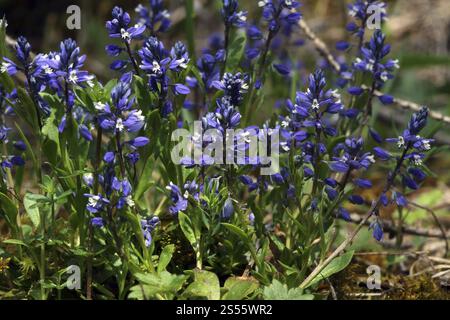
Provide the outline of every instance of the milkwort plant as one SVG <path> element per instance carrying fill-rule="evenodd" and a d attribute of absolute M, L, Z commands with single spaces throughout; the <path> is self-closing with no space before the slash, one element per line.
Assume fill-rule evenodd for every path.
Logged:
<path fill-rule="evenodd" d="M 74 297 L 90 299 L 177 299 L 194 298 L 223 299 L 313 299 L 325 275 L 313 276 L 324 268 L 327 256 L 337 243 L 338 226 L 354 220 L 351 210 L 358 208 L 367 212 L 365 218 L 376 241 L 384 241 L 382 211 L 386 206 L 397 205 L 400 230 L 403 210 L 408 207 L 408 190 L 417 190 L 429 171 L 423 164 L 434 140 L 421 135 L 427 123 L 428 111 L 425 107 L 413 115 L 399 137 L 383 137 L 376 131 L 373 110 L 393 102 L 392 96 L 380 95 L 380 106 L 374 103 L 375 96 L 394 75 L 400 62 L 389 58 L 390 47 L 382 30 L 366 30 L 368 4 L 378 4 L 386 18 L 386 5 L 380 1 L 356 1 L 349 6 L 349 14 L 355 20 L 346 27 L 355 37 L 355 41 L 338 43 L 335 48 L 341 52 L 339 71 L 320 60 L 315 66 L 305 66 L 292 51 L 304 41 L 296 36 L 301 18 L 299 1 L 268 0 L 258 1 L 259 15 L 250 18 L 241 1 L 223 0 L 220 14 L 224 25 L 222 33 L 212 35 L 206 48 L 196 51 L 195 43 L 175 42 L 171 48 L 162 39 L 172 23 L 162 1 L 151 0 L 136 8 L 135 18 L 120 7 L 114 7 L 105 29 L 112 42 L 104 49 L 114 59 L 110 67 L 118 76 L 103 83 L 83 68 L 86 57 L 72 38 L 62 41 L 58 50 L 43 54 L 35 54 L 26 38 L 20 36 L 11 51 L 5 46 L 6 20 L 1 21 L 0 126 L 1 158 L 0 211 L 10 234 L 0 247 L 0 256 L 11 261 L 1 280 L 0 295 L 6 298 L 60 299 Z M 172 139 L 172 132 L 178 128 L 192 129 L 193 120 L 200 120 L 203 129 L 212 129 L 225 136 L 230 129 L 240 129 L 241 145 L 231 145 L 231 157 L 235 157 L 239 148 L 247 149 L 252 137 L 264 138 L 263 132 L 280 131 L 280 171 L 269 175 L 263 175 L 264 161 L 246 156 L 244 164 L 217 163 L 204 156 L 199 163 L 185 157 L 179 164 L 172 161 L 171 152 L 177 142 Z M 80 266 L 83 286 L 72 292 L 65 287 L 66 269 L 70 265 Z M 340 271 L 350 263 L 354 251 L 348 251 L 328 263 L 329 270 Z M 377 189 L 369 174 L 376 167 L 385 169 L 384 183 Z M 192 145 L 210 146 L 214 142 L 190 135 Z M 267 119 L 252 117 L 261 110 L 273 115 Z M 276 97 L 274 109 L 266 96 Z M 402 242 L 401 233 L 397 239 L 398 247 Z M 310 75 L 305 78 L 299 75 L 309 71 Z M 188 10 L 187 23 L 193 19 Z"/>

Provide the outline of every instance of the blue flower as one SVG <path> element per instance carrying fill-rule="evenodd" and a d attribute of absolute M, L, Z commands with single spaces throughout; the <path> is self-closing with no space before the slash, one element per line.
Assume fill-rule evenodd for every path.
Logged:
<path fill-rule="evenodd" d="M 80 55 L 80 50 L 75 41 L 69 38 L 60 43 L 60 51 L 52 54 L 47 61 L 50 68 L 54 69 L 55 80 L 61 79 L 73 85 L 78 85 L 93 79 L 93 75 L 89 75 L 87 71 L 80 70 L 83 66 L 86 56 L 87 55 Z"/>
<path fill-rule="evenodd" d="M 190 61 L 189 55 L 186 47 L 181 41 L 177 41 L 173 47 L 172 48 L 170 53 L 171 59 L 170 65 L 169 68 L 177 72 L 181 71 L 187 68 L 188 65 Z"/>
<path fill-rule="evenodd" d="M 357 58 L 354 63 L 354 68 L 359 71 L 372 74 L 374 83 L 376 89 L 380 89 L 388 80 L 393 78 L 393 74 L 394 69 L 398 68 L 398 60 L 388 60 L 384 63 L 383 60 L 390 51 L 390 45 L 385 44 L 385 35 L 380 30 L 376 30 L 369 42 L 361 50 L 362 58 Z M 388 103 L 391 100 L 386 97 L 381 99 L 384 103 Z"/>
<path fill-rule="evenodd" d="M 209 53 L 205 53 L 198 59 L 197 64 L 201 77 L 205 86 L 207 90 L 210 90 L 215 82 L 220 80 L 220 67 L 219 60 L 215 57 Z"/>
<path fill-rule="evenodd" d="M 152 36 L 157 32 L 164 32 L 168 30 L 171 24 L 170 17 L 170 13 L 164 8 L 162 0 L 149 0 L 149 7 L 144 6 L 141 4 L 138 5 L 135 10 L 139 16 L 138 25 L 145 25 L 149 31 Z"/>
<path fill-rule="evenodd" d="M 169 208 L 169 212 L 173 215 L 177 215 L 179 211 L 184 212 L 187 208 L 188 203 L 187 196 L 188 198 L 188 193 L 182 194 L 180 188 L 176 185 L 171 182 L 170 182 L 169 186 L 165 188 L 170 191 L 170 196 L 172 203 L 172 204 Z"/>
<path fill-rule="evenodd" d="M 143 47 L 139 51 L 139 55 L 141 58 L 141 63 L 139 67 L 148 75 L 148 83 L 150 90 L 157 93 L 161 102 L 162 107 L 161 111 L 164 117 L 172 111 L 172 102 L 167 100 L 170 86 L 172 86 L 174 94 L 188 94 L 190 91 L 188 87 L 179 83 L 171 84 L 172 80 L 167 71 L 171 70 L 174 72 L 182 72 L 187 66 L 189 59 L 187 52 L 183 44 L 179 43 L 175 44 L 171 51 L 171 57 L 164 47 L 163 43 L 155 37 L 151 37 L 146 40 Z"/>
<path fill-rule="evenodd" d="M 382 148 L 380 147 L 374 147 L 373 150 L 374 154 L 379 158 L 382 160 L 389 160 L 391 157 L 390 153 Z"/>
<path fill-rule="evenodd" d="M 88 202 L 86 206 L 86 208 L 89 212 L 93 213 L 97 213 L 103 210 L 110 202 L 107 198 L 103 197 L 103 195 L 99 194 L 96 195 L 92 194 L 84 194 L 84 196 L 88 198 Z"/>
<path fill-rule="evenodd" d="M 353 180 L 354 184 L 359 187 L 365 189 L 370 189 L 372 186 L 372 184 L 370 180 L 357 178 Z"/>
<path fill-rule="evenodd" d="M 21 36 L 17 38 L 17 42 L 14 47 L 16 57 L 19 63 L 17 64 L 4 56 L 0 69 L 1 73 L 7 73 L 10 75 L 15 75 L 18 71 L 22 72 L 25 76 L 30 94 L 34 102 L 45 117 L 50 115 L 50 108 L 48 104 L 39 94 L 41 92 L 45 90 L 48 79 L 53 71 L 46 62 L 47 60 L 44 55 L 38 54 L 32 60 L 30 54 L 31 50 L 31 46 L 25 37 Z M 12 93 L 6 96 L 11 97 Z"/>
<path fill-rule="evenodd" d="M 114 132 L 134 132 L 138 131 L 143 127 L 145 118 L 142 114 L 142 110 L 131 109 L 134 103 L 134 98 L 131 97 L 131 91 L 129 83 L 120 82 L 112 89 L 111 94 L 112 107 L 107 103 L 103 105 L 98 117 L 101 127 L 106 130 L 110 130 Z"/>
<path fill-rule="evenodd" d="M 221 218 L 225 220 L 229 220 L 233 214 L 234 212 L 233 200 L 229 197 L 230 198 L 227 198 L 222 209 L 221 216 Z"/>
<path fill-rule="evenodd" d="M 241 102 L 242 102 L 244 98 L 244 94 L 248 91 L 248 76 L 239 72 L 235 74 L 225 73 L 221 81 L 215 81 L 213 84 L 216 88 L 224 92 L 224 95 L 228 97 L 231 105 L 235 106 L 239 106 Z"/>
<path fill-rule="evenodd" d="M 100 228 L 104 226 L 104 223 L 103 218 L 99 217 L 95 217 L 91 219 L 91 224 L 92 226 Z"/>
<path fill-rule="evenodd" d="M 373 230 L 373 236 L 377 241 L 381 241 L 383 237 L 383 231 L 382 227 L 378 219 L 371 223 L 371 224 L 369 228 Z"/>
<path fill-rule="evenodd" d="M 263 8 L 263 18 L 268 22 L 269 26 L 269 30 L 273 32 L 277 32 L 280 28 L 282 24 L 294 25 L 301 19 L 301 14 L 295 11 L 296 8 L 300 6 L 300 4 L 298 1 L 290 0 L 262 0 L 258 2 L 258 6 Z"/>
<path fill-rule="evenodd" d="M 236 0 L 222 0 L 223 4 L 223 6 L 221 10 L 221 14 L 224 20 L 224 22 L 227 27 L 232 26 L 234 26 L 240 28 L 245 27 L 247 19 L 247 12 L 245 11 L 238 11 L 238 1 Z"/>
<path fill-rule="evenodd" d="M 333 151 L 335 155 L 332 158 L 333 162 L 330 163 L 330 167 L 333 171 L 342 172 L 346 172 L 349 170 L 354 170 L 363 169 L 367 170 L 375 161 L 373 155 L 368 152 L 364 152 L 363 147 L 363 138 L 347 138 L 344 143 L 340 143 L 335 147 Z"/>
<path fill-rule="evenodd" d="M 148 247 L 151 245 L 152 241 L 152 237 L 151 233 L 156 227 L 160 222 L 159 218 L 157 216 L 153 216 L 155 217 L 149 218 L 141 219 L 141 228 L 142 230 L 145 243 L 145 246 Z"/>
<path fill-rule="evenodd" d="M 112 9 L 112 20 L 106 22 L 106 27 L 111 38 L 120 38 L 128 43 L 133 39 L 139 38 L 139 37 L 145 30 L 145 25 L 138 25 L 131 27 L 129 27 L 131 20 L 130 15 L 121 8 L 117 6 Z"/>
<path fill-rule="evenodd" d="M 369 10 L 368 11 L 369 7 L 376 5 L 379 9 L 378 11 L 381 15 L 381 19 L 382 21 L 386 19 L 386 5 L 384 2 L 375 0 L 356 0 L 355 2 L 348 5 L 348 11 L 350 16 L 356 19 L 358 23 L 351 21 L 347 26 L 347 30 L 351 32 L 362 42 L 365 32 L 367 22 L 370 15 L 373 14 L 373 11 Z"/>
<path fill-rule="evenodd" d="M 385 141 L 396 143 L 398 148 L 401 149 L 401 155 L 395 158 L 395 164 L 394 168 L 388 175 L 386 185 L 381 196 L 376 203 L 373 213 L 378 214 L 379 205 L 388 206 L 389 200 L 386 194 L 389 191 L 395 186 L 397 177 L 401 176 L 401 181 L 404 188 L 409 188 L 414 190 L 418 189 L 418 183 L 424 180 L 426 176 L 424 172 L 417 167 L 422 166 L 422 159 L 426 156 L 423 152 L 431 148 L 430 144 L 432 139 L 424 139 L 418 135 L 422 129 L 427 125 L 428 109 L 424 107 L 417 112 L 413 114 L 409 122 L 406 130 L 397 138 L 389 138 Z M 392 198 L 399 207 L 407 207 L 408 201 L 404 195 L 398 191 L 394 191 Z M 373 236 L 379 241 L 382 237 L 382 230 L 378 222 L 374 222 L 371 226 L 374 230 Z M 387 160 L 394 158 L 386 151 L 378 147 L 373 150 L 378 156 Z M 408 159 L 411 168 L 405 163 Z"/>
<path fill-rule="evenodd" d="M 215 112 L 211 112 L 207 114 L 202 118 L 203 126 L 207 129 L 216 129 L 223 133 L 225 133 L 227 129 L 233 129 L 239 126 L 241 118 L 241 114 L 239 112 L 231 103 L 229 96 L 225 96 L 216 100 L 217 106 Z"/>

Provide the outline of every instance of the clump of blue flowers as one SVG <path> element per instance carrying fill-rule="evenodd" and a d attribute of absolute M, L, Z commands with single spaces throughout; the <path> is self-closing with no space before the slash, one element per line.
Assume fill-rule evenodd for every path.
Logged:
<path fill-rule="evenodd" d="M 16 255 L 12 269 L 20 276 L 5 287 L 19 284 L 24 296 L 45 299 L 67 293 L 61 286 L 60 262 L 76 258 L 86 277 L 86 292 L 75 291 L 87 299 L 107 297 L 141 299 L 204 298 L 204 294 L 215 297 L 266 298 L 275 290 L 264 290 L 278 280 L 299 298 L 318 289 L 317 271 L 336 259 L 351 261 L 352 250 L 341 257 L 329 251 L 336 247 L 342 252 L 363 226 L 368 226 L 376 242 L 384 241 L 385 213 L 396 209 L 396 249 L 402 248 L 403 211 L 413 206 L 412 196 L 425 182 L 430 170 L 424 165 L 436 140 L 427 136 L 428 107 L 415 112 L 399 136 L 377 121 L 375 110 L 399 101 L 384 93 L 400 64 L 392 55 L 388 37 L 379 29 L 372 31 L 367 25 L 375 8 L 381 12 L 381 23 L 386 20 L 386 5 L 381 1 L 353 1 L 348 7 L 351 20 L 346 29 L 356 37 L 336 43 L 336 52 L 318 48 L 325 59 L 306 63 L 296 51 L 306 40 L 297 35 L 305 26 L 298 0 L 260 0 L 252 11 L 244 1 L 222 0 L 216 18 L 224 24 L 207 37 L 203 49 L 198 41 L 167 41 L 167 32 L 171 26 L 170 14 L 163 0 L 150 0 L 129 12 L 115 5 L 105 25 L 105 33 L 110 39 L 105 51 L 111 58 L 112 79 L 98 78 L 88 70 L 87 58 L 74 39 L 64 39 L 54 51 L 36 55 L 26 37 L 19 37 L 9 53 L 0 49 L 0 217 L 12 238 L 0 246 L 0 255 Z M 237 278 L 242 285 L 251 279 L 248 291 L 229 290 Z M 26 272 L 22 257 L 36 268 L 37 272 Z M 347 235 L 347 227 L 358 222 L 353 235 Z M 0 37 L 6 33 L 4 20 L 0 22 Z M 186 24 L 193 24 L 193 17 L 187 11 Z M 205 292 L 203 276 L 212 284 Z M 177 137 L 187 144 L 179 149 Z M 217 284 L 224 278 L 224 289 Z M 275 171 L 264 171 L 273 165 Z"/>

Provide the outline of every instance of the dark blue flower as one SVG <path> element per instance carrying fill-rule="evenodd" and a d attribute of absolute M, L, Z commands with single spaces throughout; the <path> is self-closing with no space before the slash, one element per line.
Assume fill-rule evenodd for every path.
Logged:
<path fill-rule="evenodd" d="M 171 59 L 172 59 L 169 66 L 170 69 L 178 72 L 182 70 L 187 68 L 189 61 L 190 61 L 188 52 L 186 46 L 181 42 L 179 41 L 175 43 L 176 44 L 172 47 L 170 55 L 171 55 Z"/>
<path fill-rule="evenodd" d="M 364 91 L 365 90 L 360 87 L 351 87 L 347 89 L 348 93 L 351 93 L 349 94 L 357 96 L 361 95 Z"/>
<path fill-rule="evenodd" d="M 92 226 L 100 228 L 104 226 L 104 223 L 103 218 L 99 217 L 95 217 L 91 219 L 91 224 Z"/>
<path fill-rule="evenodd" d="M 19 63 L 17 64 L 4 56 L 0 69 L 0 73 L 7 73 L 10 75 L 14 75 L 19 71 L 23 73 L 26 79 L 26 82 L 32 99 L 44 116 L 50 116 L 50 108 L 48 103 L 38 94 L 46 89 L 47 83 L 53 71 L 49 66 L 47 62 L 47 59 L 44 55 L 38 54 L 32 60 L 31 55 L 31 46 L 25 37 L 21 36 L 17 38 L 17 42 L 14 46 L 15 51 L 15 55 Z M 14 93 L 13 92 L 8 95 L 8 98 L 13 98 Z"/>
<path fill-rule="evenodd" d="M 349 170 L 354 170 L 363 169 L 367 170 L 375 161 L 373 155 L 368 152 L 364 152 L 363 147 L 363 138 L 347 138 L 344 143 L 338 143 L 332 152 L 336 155 L 332 157 L 333 162 L 331 162 L 329 166 L 333 171 L 342 172 L 346 172 Z"/>
<path fill-rule="evenodd" d="M 234 212 L 233 200 L 231 198 L 227 198 L 223 206 L 221 214 L 221 218 L 225 220 L 229 220 L 233 214 Z"/>
<path fill-rule="evenodd" d="M 164 8 L 163 4 L 163 0 L 149 0 L 149 7 L 144 6 L 141 4 L 138 5 L 135 10 L 139 16 L 138 25 L 145 25 L 150 32 L 151 35 L 153 35 L 157 32 L 164 32 L 168 30 L 171 23 L 170 18 L 170 14 L 167 9 Z"/>
<path fill-rule="evenodd" d="M 376 30 L 369 42 L 361 50 L 361 58 L 357 58 L 354 63 L 354 68 L 360 71 L 372 74 L 375 88 L 380 89 L 388 80 L 393 78 L 392 72 L 393 74 L 394 69 L 398 68 L 398 60 L 388 60 L 384 63 L 383 60 L 390 51 L 390 45 L 385 44 L 385 35 L 380 30 Z M 389 97 L 384 97 L 381 101 L 388 102 Z"/>
<path fill-rule="evenodd" d="M 203 126 L 207 129 L 216 129 L 223 133 L 225 133 L 227 129 L 233 129 L 240 125 L 241 115 L 237 109 L 232 105 L 228 96 L 225 96 L 217 100 L 217 107 L 215 112 L 211 112 L 205 115 L 202 120 Z"/>
<path fill-rule="evenodd" d="M 238 1 L 236 0 L 222 0 L 223 4 L 223 6 L 221 10 L 221 14 L 224 20 L 224 22 L 227 27 L 232 26 L 234 26 L 240 28 L 245 27 L 247 19 L 247 12 L 245 11 L 238 11 Z"/>
<path fill-rule="evenodd" d="M 170 196 L 172 203 L 172 204 L 169 208 L 170 213 L 173 215 L 177 215 L 179 211 L 184 212 L 187 208 L 188 202 L 187 198 L 188 194 L 182 194 L 180 188 L 171 182 L 170 181 L 170 185 L 166 187 L 170 192 Z"/>
<path fill-rule="evenodd" d="M 368 189 L 372 187 L 372 184 L 370 180 L 357 178 L 352 181 L 356 184 L 355 185 L 361 188 Z"/>
<path fill-rule="evenodd" d="M 369 10 L 370 7 L 375 8 L 377 5 L 378 11 L 381 15 L 381 20 L 386 20 L 386 5 L 384 2 L 376 0 L 357 0 L 352 3 L 348 5 L 348 11 L 350 16 L 357 20 L 350 22 L 347 26 L 347 30 L 355 35 L 361 42 L 363 41 L 367 22 L 369 18 L 373 13 L 373 10 Z"/>
<path fill-rule="evenodd" d="M 88 141 L 92 141 L 93 139 L 92 135 L 89 129 L 86 125 L 82 124 L 80 124 L 78 128 L 79 132 L 82 137 Z"/>
<path fill-rule="evenodd" d="M 337 42 L 335 46 L 337 50 L 342 51 L 347 51 L 345 50 L 349 49 L 350 45 L 347 41 L 341 41 Z"/>
<path fill-rule="evenodd" d="M 389 160 L 391 157 L 390 153 L 380 147 L 374 147 L 373 150 L 374 154 L 379 158 L 382 160 Z"/>
<path fill-rule="evenodd" d="M 300 4 L 298 1 L 290 0 L 261 0 L 258 2 L 258 6 L 263 8 L 263 18 L 268 22 L 269 26 L 269 30 L 272 32 L 278 32 L 278 31 L 284 23 L 289 26 L 297 24 L 301 17 L 301 14 L 295 11 L 296 8 L 300 6 Z"/>
<path fill-rule="evenodd" d="M 100 194 L 95 195 L 93 194 L 84 194 L 84 196 L 88 198 L 88 202 L 86 206 L 86 208 L 89 212 L 93 213 L 97 213 L 103 210 L 110 202 L 107 198 Z"/>
<path fill-rule="evenodd" d="M 216 88 L 224 92 L 224 95 L 229 98 L 231 105 L 235 106 L 239 106 L 241 102 L 242 102 L 244 98 L 244 94 L 248 91 L 248 76 L 239 72 L 235 74 L 225 73 L 221 81 L 215 81 L 213 84 Z"/>
<path fill-rule="evenodd" d="M 369 228 L 369 229 L 373 229 L 373 236 L 377 241 L 381 241 L 383 237 L 383 230 L 381 225 L 379 221 L 378 220 L 374 220 L 376 221 L 372 222 Z"/>
<path fill-rule="evenodd" d="M 210 90 L 215 82 L 220 80 L 220 61 L 216 59 L 213 55 L 206 53 L 199 58 L 197 62 L 197 66 L 199 70 L 204 84 L 207 89 Z"/>
<path fill-rule="evenodd" d="M 134 103 L 134 99 L 131 95 L 131 89 L 129 83 L 119 82 L 111 91 L 112 108 L 109 104 L 105 104 L 99 112 L 99 119 L 100 125 L 103 129 L 115 132 L 134 132 L 138 131 L 143 127 L 145 118 L 142 114 L 142 110 L 131 109 Z"/>
<path fill-rule="evenodd" d="M 155 217 L 149 218 L 141 219 L 141 227 L 145 243 L 145 246 L 148 247 L 151 245 L 152 241 L 152 237 L 151 233 L 156 227 L 160 222 L 159 218 L 157 216 L 153 216 Z"/>
<path fill-rule="evenodd" d="M 117 6 L 112 9 L 112 20 L 106 22 L 106 27 L 111 38 L 120 38 L 128 43 L 133 39 L 139 38 L 139 37 L 145 30 L 145 25 L 138 25 L 129 27 L 131 20 L 130 15 L 121 8 Z"/>

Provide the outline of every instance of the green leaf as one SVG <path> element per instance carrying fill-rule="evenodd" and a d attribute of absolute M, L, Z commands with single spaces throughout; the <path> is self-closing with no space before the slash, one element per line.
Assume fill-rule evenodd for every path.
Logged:
<path fill-rule="evenodd" d="M 265 300 L 313 300 L 314 296 L 310 294 L 303 294 L 303 290 L 299 288 L 288 289 L 287 285 L 282 283 L 275 279 L 274 279 L 272 283 L 268 286 L 264 288 L 263 295 Z"/>
<path fill-rule="evenodd" d="M 222 300 L 241 300 L 247 297 L 259 288 L 259 283 L 256 279 L 252 278 L 235 277 L 231 277 L 226 280 L 224 285 L 224 289 L 227 290 L 222 296 Z"/>
<path fill-rule="evenodd" d="M 11 228 L 16 229 L 17 227 L 16 218 L 17 220 L 18 209 L 12 200 L 6 195 L 2 193 L 0 193 L 0 216 L 3 216 L 5 220 Z"/>
<path fill-rule="evenodd" d="M 53 111 L 50 116 L 46 119 L 45 123 L 42 129 L 43 134 L 47 139 L 44 144 L 43 149 L 45 153 L 49 159 L 51 163 L 55 165 L 57 164 L 58 156 L 60 156 L 60 150 L 59 133 L 57 125 L 55 123 L 55 111 Z"/>
<path fill-rule="evenodd" d="M 7 239 L 3 241 L 3 243 L 8 244 L 12 244 L 24 246 L 28 247 L 28 245 L 22 241 L 17 239 Z"/>
<path fill-rule="evenodd" d="M 145 111 L 149 109 L 153 109 L 154 107 L 152 104 L 153 98 L 151 95 L 147 85 L 144 80 L 140 77 L 135 75 L 134 78 L 135 93 L 137 101 L 140 107 Z"/>
<path fill-rule="evenodd" d="M 185 295 L 192 296 L 201 297 L 205 297 L 209 300 L 220 300 L 220 285 L 219 280 L 216 274 L 208 271 L 196 269 L 194 271 L 194 282 L 190 284 L 184 293 Z"/>
<path fill-rule="evenodd" d="M 6 20 L 3 16 L 2 22 L 0 25 L 0 61 L 3 61 L 3 56 L 4 58 L 7 54 L 8 50 L 7 51 L 6 36 Z M 9 76 L 7 72 L 3 72 L 5 73 L 0 73 L 0 82 L 8 92 L 12 91 L 14 88 L 14 83 L 10 76 Z"/>
<path fill-rule="evenodd" d="M 157 269 L 158 273 L 160 273 L 165 270 L 167 266 L 170 262 L 172 258 L 173 254 L 175 250 L 175 246 L 173 244 L 169 244 L 164 247 L 160 255 Z"/>
<path fill-rule="evenodd" d="M 180 226 L 185 236 L 195 250 L 197 250 L 197 239 L 194 231 L 192 222 L 188 216 L 182 212 L 179 212 L 178 217 Z"/>
<path fill-rule="evenodd" d="M 136 200 L 140 200 L 140 199 L 144 194 L 154 183 L 151 179 L 153 171 L 153 164 L 149 156 L 146 161 L 140 178 L 137 185 L 134 197 Z"/>
<path fill-rule="evenodd" d="M 31 144 L 26 136 L 18 124 L 15 121 L 15 125 L 21 138 L 25 143 L 27 148 L 26 147 L 26 152 L 30 157 L 35 166 L 37 166 L 37 159 L 32 147 L 31 148 Z"/>
<path fill-rule="evenodd" d="M 247 243 L 250 242 L 250 238 L 248 236 L 243 230 L 236 226 L 232 224 L 227 223 L 223 223 L 221 224 L 238 236 L 245 242 Z"/>
<path fill-rule="evenodd" d="M 130 293 L 128 297 L 131 299 L 150 299 L 155 297 L 158 295 L 163 298 L 170 299 L 174 297 L 178 290 L 180 290 L 187 278 L 187 276 L 181 275 L 174 275 L 166 271 L 162 271 L 161 273 L 135 274 L 135 276 L 140 283 L 140 285 L 133 286 Z"/>
<path fill-rule="evenodd" d="M 37 205 L 37 200 L 33 193 L 26 193 L 24 197 L 23 202 L 25 209 L 33 224 L 36 228 L 38 228 L 40 223 L 40 217 L 39 208 Z"/>
<path fill-rule="evenodd" d="M 7 22 L 5 18 L 5 17 L 1 18 L 0 29 L 0 56 L 2 59 L 5 55 L 6 56 L 7 51 L 6 36 L 6 30 Z"/>
<path fill-rule="evenodd" d="M 354 252 L 353 250 L 345 253 L 335 258 L 324 268 L 320 274 L 319 274 L 313 279 L 311 281 L 305 288 L 309 287 L 316 284 L 332 275 L 341 271 L 348 266 L 352 259 Z"/>
<path fill-rule="evenodd" d="M 36 108 L 33 101 L 30 97 L 27 92 L 24 88 L 18 87 L 17 91 L 19 102 L 14 109 L 15 111 L 19 109 L 18 113 L 22 119 L 26 120 L 29 124 L 34 130 L 35 132 L 39 131 L 38 121 L 37 119 Z"/>
<path fill-rule="evenodd" d="M 246 33 L 243 31 L 237 31 L 233 39 L 232 40 L 228 51 L 227 62 L 226 70 L 229 71 L 234 72 L 237 68 L 243 56 L 246 43 Z"/>

